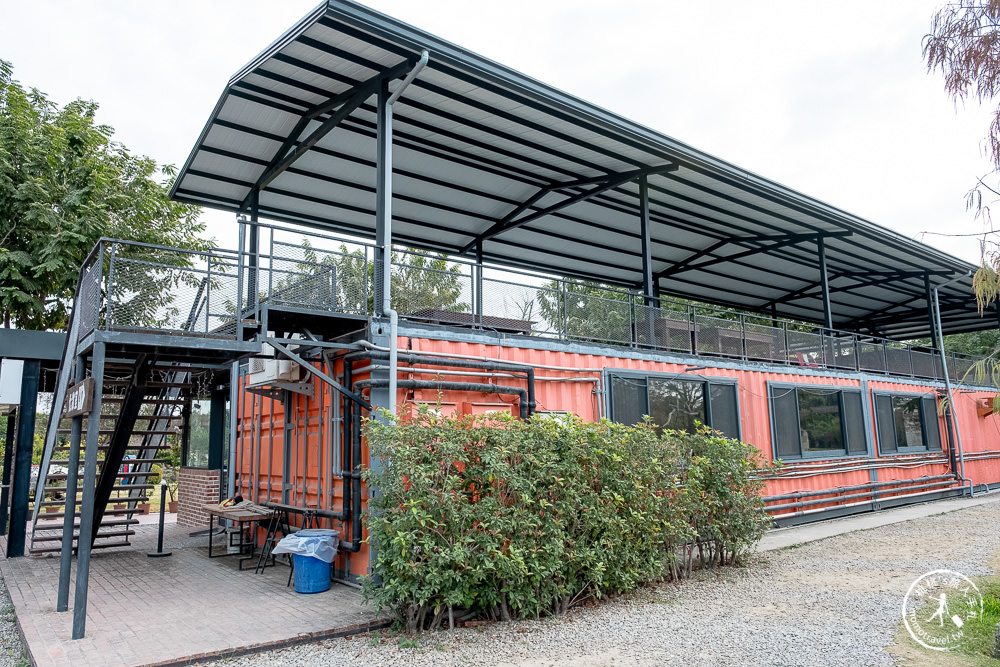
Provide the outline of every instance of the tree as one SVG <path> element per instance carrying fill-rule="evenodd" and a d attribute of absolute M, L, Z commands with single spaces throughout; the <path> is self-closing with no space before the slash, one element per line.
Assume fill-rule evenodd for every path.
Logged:
<path fill-rule="evenodd" d="M 1000 91 L 1000 0 L 960 0 L 946 4 L 934 15 L 930 32 L 923 40 L 923 55 L 930 72 L 940 71 L 944 78 L 945 92 L 957 103 L 972 99 L 980 103 L 992 104 Z M 994 171 L 979 178 L 967 195 L 967 206 L 984 225 L 981 240 L 982 255 L 980 265 L 973 278 L 973 287 L 980 312 L 1000 297 L 1000 246 L 991 219 L 990 208 L 1000 197 L 1000 188 L 996 184 L 1000 175 L 1000 105 L 996 106 L 983 144 Z M 970 372 L 980 384 L 992 380 L 999 390 L 1000 362 L 996 337 L 983 334 L 965 334 L 965 338 L 947 337 L 945 347 L 977 353 L 989 352 L 989 356 L 976 363 Z M 994 400 L 994 411 L 1000 411 L 1000 401 Z"/>
<path fill-rule="evenodd" d="M 199 237 L 205 226 L 198 222 L 199 208 L 170 201 L 167 187 L 176 173 L 171 165 L 159 167 L 152 158 L 134 155 L 121 143 L 113 140 L 114 128 L 96 123 L 97 102 L 78 99 L 60 107 L 35 88 L 27 89 L 13 78 L 13 64 L 0 60 L 0 314 L 4 326 L 37 329 L 64 329 L 80 265 L 101 236 L 193 249 L 206 249 L 211 243 Z"/>
<path fill-rule="evenodd" d="M 393 309 L 403 315 L 418 315 L 420 311 L 439 310 L 455 312 L 468 312 L 471 305 L 463 297 L 464 287 L 471 289 L 471 278 L 463 274 L 461 265 L 449 262 L 447 254 L 420 254 L 412 249 L 402 252 L 392 251 L 391 299 Z M 375 274 L 373 261 L 367 261 L 363 250 L 350 251 L 346 246 L 341 245 L 339 254 L 329 254 L 318 264 L 329 263 L 336 266 L 338 293 L 341 309 L 370 313 L 374 312 L 374 287 Z"/>
<path fill-rule="evenodd" d="M 947 4 L 934 15 L 930 33 L 923 39 L 923 56 L 930 72 L 939 71 L 944 78 L 945 92 L 957 103 L 972 99 L 980 103 L 992 103 L 1000 91 L 1000 0 L 959 0 Z M 983 145 L 995 171 L 979 178 L 967 195 L 967 206 L 986 227 L 982 235 L 982 264 L 974 277 L 975 294 L 981 311 L 1000 296 L 1000 246 L 994 236 L 990 214 L 990 204 L 996 201 L 993 197 L 1000 197 L 1000 188 L 985 181 L 996 181 L 1000 169 L 1000 105 L 997 105 Z"/>

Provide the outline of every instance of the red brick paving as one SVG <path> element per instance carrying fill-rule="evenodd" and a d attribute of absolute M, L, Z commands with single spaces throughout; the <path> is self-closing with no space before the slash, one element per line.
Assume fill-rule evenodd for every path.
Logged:
<path fill-rule="evenodd" d="M 236 557 L 207 559 L 207 536 L 189 536 L 191 529 L 173 524 L 165 527 L 164 549 L 174 554 L 166 558 L 147 558 L 146 553 L 156 548 L 156 525 L 138 525 L 133 548 L 106 552 L 94 551 L 92 556 L 86 638 L 71 641 L 72 611 L 56 613 L 59 557 L 1 559 L 0 569 L 9 591 L 23 636 L 37 667 L 92 665 L 132 665 L 186 663 L 194 657 L 218 657 L 363 631 L 384 625 L 361 600 L 358 590 L 334 583 L 328 592 L 303 595 L 286 586 L 288 570 L 285 566 L 269 567 L 260 576 L 251 569 L 238 572 Z M 225 536 L 217 535 L 215 544 L 219 545 Z"/>

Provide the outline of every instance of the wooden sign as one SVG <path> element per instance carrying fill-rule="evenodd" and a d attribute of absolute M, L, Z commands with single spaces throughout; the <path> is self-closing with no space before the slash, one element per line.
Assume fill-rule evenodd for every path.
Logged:
<path fill-rule="evenodd" d="M 64 406 L 63 417 L 67 418 L 79 416 L 88 414 L 91 410 L 94 392 L 94 379 L 91 376 L 83 381 L 74 385 L 67 390 L 67 394 Z"/>

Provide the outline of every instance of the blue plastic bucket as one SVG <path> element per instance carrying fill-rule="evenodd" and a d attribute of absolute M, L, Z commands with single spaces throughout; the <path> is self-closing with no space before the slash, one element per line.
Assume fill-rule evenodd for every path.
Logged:
<path fill-rule="evenodd" d="M 331 564 L 315 557 L 298 554 L 293 554 L 294 570 L 294 587 L 296 592 L 309 594 L 327 591 L 331 585 Z"/>

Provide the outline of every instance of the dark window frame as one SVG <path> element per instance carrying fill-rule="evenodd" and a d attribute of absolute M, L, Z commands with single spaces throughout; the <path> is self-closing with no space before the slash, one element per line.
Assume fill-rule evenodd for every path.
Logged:
<path fill-rule="evenodd" d="M 938 397 L 937 392 L 915 392 L 879 390 L 872 392 L 872 401 L 875 415 L 874 420 L 877 449 L 880 456 L 888 456 L 908 454 L 945 451 L 943 435 L 941 427 L 940 418 L 937 413 Z M 898 436 L 895 426 L 895 402 L 896 398 L 913 399 L 918 400 L 922 446 L 898 446 Z M 893 425 L 893 448 L 889 449 L 883 446 L 883 435 L 881 421 L 879 417 L 879 398 L 889 398 Z M 930 442 L 926 402 L 933 399 L 935 407 L 933 411 L 936 434 L 937 446 L 933 447 Z"/>
<path fill-rule="evenodd" d="M 866 404 L 867 390 L 863 387 L 834 385 L 779 382 L 767 382 L 768 413 L 770 425 L 772 460 L 792 460 L 796 461 L 813 460 L 868 458 L 873 451 L 872 430 L 872 417 Z M 783 455 L 779 453 L 779 445 L 778 430 L 775 417 L 776 413 L 774 401 L 776 392 L 783 396 L 786 391 L 794 392 L 796 420 L 802 419 L 799 404 L 798 390 L 814 390 L 834 392 L 838 393 L 838 406 L 842 438 L 845 446 L 840 450 L 803 451 L 801 440 L 801 421 L 797 422 L 796 436 L 799 451 L 797 455 Z M 850 430 L 847 423 L 847 409 L 844 398 L 845 394 L 855 395 L 859 398 L 863 423 L 864 441 L 864 451 L 851 451 Z"/>
<path fill-rule="evenodd" d="M 646 383 L 645 397 L 646 401 L 645 408 L 640 414 L 649 415 L 649 390 L 648 379 L 684 381 L 703 385 L 706 424 L 712 429 L 711 385 L 731 386 L 734 390 L 734 402 L 736 413 L 737 436 L 730 436 L 742 441 L 742 416 L 739 392 L 739 382 L 737 377 L 692 375 L 686 373 L 648 372 L 631 369 L 606 369 L 605 374 L 606 400 L 607 414 L 611 420 L 617 422 L 614 397 L 613 383 L 615 378 L 620 378 L 628 380 L 640 380 Z"/>

